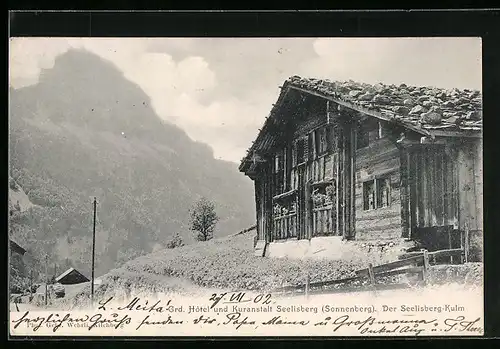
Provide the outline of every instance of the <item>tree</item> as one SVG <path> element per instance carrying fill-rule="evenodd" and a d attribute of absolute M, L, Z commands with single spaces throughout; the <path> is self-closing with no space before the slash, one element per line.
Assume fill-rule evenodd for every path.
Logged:
<path fill-rule="evenodd" d="M 207 241 L 213 238 L 213 234 L 216 224 L 219 219 L 215 211 L 215 207 L 214 203 L 207 199 L 202 196 L 193 206 L 190 212 L 190 227 L 192 231 L 196 233 L 196 239 L 199 241 Z"/>

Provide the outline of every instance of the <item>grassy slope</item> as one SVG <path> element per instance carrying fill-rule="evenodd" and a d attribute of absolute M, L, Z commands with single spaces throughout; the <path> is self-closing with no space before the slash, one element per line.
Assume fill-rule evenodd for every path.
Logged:
<path fill-rule="evenodd" d="M 102 277 L 102 284 L 96 287 L 97 298 L 105 298 L 110 296 L 119 297 L 132 294 L 137 295 L 141 293 L 174 293 L 186 295 L 194 295 L 208 292 L 215 289 L 265 291 L 282 286 L 304 284 L 305 274 L 309 269 L 311 282 L 330 280 L 353 276 L 355 270 L 366 267 L 367 257 L 353 256 L 351 260 L 306 260 L 276 259 L 257 257 L 253 255 L 253 232 L 227 237 L 172 249 L 162 250 L 130 261 Z M 72 306 L 85 306 L 91 285 L 87 285 L 84 289 L 71 299 L 64 300 L 65 304 Z M 455 268 L 449 266 L 442 268 L 436 266 L 436 270 Z M 479 273 L 474 279 L 481 280 Z M 434 279 L 442 279 L 437 274 Z M 462 269 L 469 270 L 465 265 Z M 479 266 L 474 266 L 476 272 Z"/>
<path fill-rule="evenodd" d="M 203 242 L 170 250 L 163 250 L 156 253 L 140 257 L 127 263 L 115 272 L 149 273 L 155 275 L 164 275 L 185 278 L 200 286 L 230 289 L 261 290 L 287 285 L 302 284 L 304 280 L 306 270 L 310 270 L 311 282 L 329 279 L 333 279 L 351 276 L 353 272 L 364 264 L 360 261 L 294 260 L 288 259 L 273 259 L 254 256 L 253 245 L 253 232 L 240 235 Z"/>
<path fill-rule="evenodd" d="M 194 294 L 212 289 L 265 291 L 282 286 L 304 284 L 306 272 L 309 269 L 311 282 L 334 279 L 352 276 L 355 270 L 366 266 L 366 260 L 353 261 L 272 259 L 254 256 L 253 246 L 254 232 L 249 232 L 245 234 L 216 239 L 172 249 L 167 249 L 134 259 L 103 276 L 101 285 L 96 286 L 96 293 L 99 298 L 130 292 L 152 292 Z M 84 289 L 71 299 L 66 299 L 65 303 L 82 306 L 88 296 L 90 285 L 86 285 Z"/>

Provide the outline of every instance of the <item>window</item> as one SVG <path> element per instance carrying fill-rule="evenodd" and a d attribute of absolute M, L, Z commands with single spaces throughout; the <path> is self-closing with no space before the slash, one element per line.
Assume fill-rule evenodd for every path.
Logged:
<path fill-rule="evenodd" d="M 312 133 L 309 133 L 308 136 L 308 140 L 305 152 L 305 156 L 306 160 L 312 160 L 313 158 L 314 153 L 313 150 L 313 138 Z"/>
<path fill-rule="evenodd" d="M 291 146 L 287 146 L 284 151 L 285 157 L 284 165 L 285 185 L 285 191 L 286 191 L 290 190 L 291 186 L 291 171 L 293 163 L 293 150 Z"/>
<path fill-rule="evenodd" d="M 377 179 L 377 206 L 378 208 L 387 207 L 390 205 L 390 182 L 389 178 L 380 178 L 382 179 Z"/>
<path fill-rule="evenodd" d="M 383 126 L 381 122 L 376 122 L 370 121 L 363 124 L 358 124 L 357 131 L 357 139 L 356 141 L 357 145 L 357 149 L 365 148 L 371 143 L 386 136 L 386 130 L 384 126 Z"/>
<path fill-rule="evenodd" d="M 378 133 L 378 138 L 380 139 L 385 137 L 387 132 L 386 128 L 382 122 L 379 122 Z"/>
<path fill-rule="evenodd" d="M 326 153 L 328 149 L 327 148 L 327 137 L 326 128 L 324 127 L 315 131 L 315 143 L 316 141 L 315 147 L 317 156 L 320 156 Z"/>
<path fill-rule="evenodd" d="M 363 209 L 366 210 L 375 209 L 375 187 L 374 180 L 372 180 L 363 183 Z"/>
<path fill-rule="evenodd" d="M 382 208 L 390 206 L 390 178 L 378 178 L 373 180 L 367 181 L 363 183 L 363 210 L 370 210 L 378 208 Z"/>
<path fill-rule="evenodd" d="M 357 131 L 356 144 L 356 148 L 359 149 L 367 147 L 369 144 L 369 133 L 362 127 L 358 127 Z"/>
<path fill-rule="evenodd" d="M 327 126 L 326 131 L 327 147 L 327 151 L 332 151 L 334 148 L 334 130 L 332 126 Z"/>
<path fill-rule="evenodd" d="M 284 189 L 284 155 L 282 150 L 275 155 L 274 173 L 275 187 L 275 195 L 282 193 Z"/>
<path fill-rule="evenodd" d="M 306 161 L 306 157 L 305 140 L 303 139 L 299 139 L 297 142 L 296 148 L 297 156 L 297 164 L 300 164 Z"/>
<path fill-rule="evenodd" d="M 275 168 L 274 166 L 275 171 L 273 172 L 278 173 L 280 169 L 281 163 L 280 155 L 278 153 L 275 157 Z"/>

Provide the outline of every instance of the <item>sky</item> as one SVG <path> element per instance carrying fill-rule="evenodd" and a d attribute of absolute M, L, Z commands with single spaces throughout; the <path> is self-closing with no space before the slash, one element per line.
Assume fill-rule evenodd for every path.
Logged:
<path fill-rule="evenodd" d="M 279 87 L 289 77 L 294 75 L 343 81 L 348 80 L 370 83 L 400 84 L 482 90 L 481 38 L 11 38 L 9 52 L 9 85 L 15 89 L 37 84 L 41 70 L 52 68 L 57 57 L 74 48 L 87 50 L 115 64 L 129 80 L 137 84 L 148 94 L 159 117 L 182 128 L 194 140 L 206 143 L 212 147 L 216 158 L 239 162 L 253 141 L 279 95 Z"/>

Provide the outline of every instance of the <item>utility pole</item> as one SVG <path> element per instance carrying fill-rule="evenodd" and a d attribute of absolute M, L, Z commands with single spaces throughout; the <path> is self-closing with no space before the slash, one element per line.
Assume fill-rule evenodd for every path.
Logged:
<path fill-rule="evenodd" d="M 97 202 L 95 197 L 94 196 L 93 207 L 94 211 L 93 228 L 92 257 L 92 263 L 91 292 L 91 303 L 93 307 L 94 301 L 94 282 L 95 254 L 95 238 L 96 218 L 96 208 Z"/>
<path fill-rule="evenodd" d="M 48 255 L 47 253 L 45 260 L 45 272 L 46 276 L 45 279 L 46 279 L 45 286 L 45 304 L 47 307 L 48 303 L 48 284 L 49 280 L 48 273 Z"/>
<path fill-rule="evenodd" d="M 29 288 L 30 292 L 30 302 L 32 302 L 33 298 L 32 289 L 33 291 L 33 268 L 34 267 L 30 266 L 30 290 Z"/>

